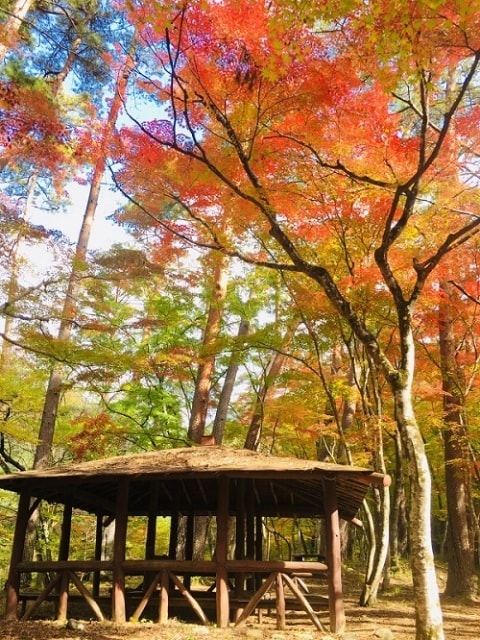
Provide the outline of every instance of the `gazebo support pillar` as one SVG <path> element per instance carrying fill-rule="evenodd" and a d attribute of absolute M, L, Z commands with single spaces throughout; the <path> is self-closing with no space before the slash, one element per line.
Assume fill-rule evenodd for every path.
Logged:
<path fill-rule="evenodd" d="M 332 478 L 324 478 L 323 485 L 326 531 L 326 545 L 328 572 L 329 607 L 330 619 L 330 630 L 332 633 L 339 634 L 343 633 L 345 629 L 345 617 L 343 597 L 341 561 L 341 551 L 340 522 L 338 509 L 336 479 Z"/>
<path fill-rule="evenodd" d="M 229 624 L 230 610 L 229 604 L 228 581 L 228 576 L 226 566 L 228 550 L 229 508 L 229 479 L 225 477 L 221 477 L 218 481 L 217 531 L 216 550 L 216 596 L 217 626 L 220 628 L 227 628 Z"/>
<path fill-rule="evenodd" d="M 68 561 L 69 555 L 71 534 L 72 514 L 73 512 L 71 504 L 64 504 L 63 516 L 59 551 L 59 561 Z M 67 618 L 69 583 L 68 578 L 66 573 L 64 573 L 60 582 L 59 598 L 57 612 L 57 620 L 66 620 Z"/>
<path fill-rule="evenodd" d="M 115 521 L 115 532 L 113 548 L 113 573 L 112 596 L 112 619 L 118 624 L 126 623 L 125 585 L 125 577 L 123 565 L 125 558 L 128 517 L 129 481 L 128 478 L 122 478 L 119 482 L 117 492 L 116 514 Z"/>
<path fill-rule="evenodd" d="M 6 591 L 6 605 L 5 618 L 10 621 L 17 620 L 17 610 L 19 601 L 20 581 L 20 575 L 17 570 L 17 565 L 23 560 L 26 533 L 30 514 L 30 491 L 23 491 L 20 495 L 17 514 L 9 572 Z"/>
<path fill-rule="evenodd" d="M 95 560 L 99 562 L 102 558 L 103 536 L 103 518 L 102 514 L 97 514 L 96 519 L 95 547 Z M 92 578 L 92 590 L 93 596 L 98 597 L 100 590 L 100 570 L 94 570 Z"/>

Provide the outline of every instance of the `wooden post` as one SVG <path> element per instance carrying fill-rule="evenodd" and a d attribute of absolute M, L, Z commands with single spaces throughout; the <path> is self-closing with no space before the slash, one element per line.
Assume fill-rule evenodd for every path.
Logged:
<path fill-rule="evenodd" d="M 277 630 L 285 630 L 286 626 L 286 610 L 284 589 L 283 576 L 281 572 L 278 572 L 276 579 L 276 610 L 277 626 Z"/>
<path fill-rule="evenodd" d="M 245 483 L 243 479 L 237 479 L 235 490 L 236 504 L 235 531 L 235 560 L 241 560 L 245 559 L 245 537 L 246 533 L 245 528 Z M 235 595 L 239 600 L 245 591 L 245 576 L 242 572 L 235 574 Z M 236 620 L 244 608 L 236 607 L 234 614 Z"/>
<path fill-rule="evenodd" d="M 179 522 L 179 513 L 174 513 L 171 515 L 170 522 L 169 548 L 168 554 L 169 559 L 176 559 L 177 555 L 178 538 Z"/>
<path fill-rule="evenodd" d="M 217 530 L 216 551 L 215 555 L 216 561 L 216 598 L 217 626 L 220 628 L 228 628 L 230 614 L 229 607 L 228 576 L 226 566 L 228 551 L 229 508 L 229 479 L 221 476 L 218 480 Z"/>
<path fill-rule="evenodd" d="M 263 560 L 263 523 L 261 514 L 255 514 L 255 558 L 258 562 Z M 260 575 L 256 574 L 255 579 L 255 587 L 257 590 L 260 586 L 262 579 Z"/>
<path fill-rule="evenodd" d="M 9 572 L 7 581 L 6 594 L 6 607 L 5 616 L 6 620 L 18 620 L 17 611 L 19 599 L 20 583 L 20 575 L 17 569 L 18 563 L 22 561 L 23 557 L 26 533 L 29 517 L 30 495 L 30 489 L 20 494 L 16 521 Z"/>
<path fill-rule="evenodd" d="M 95 560 L 101 561 L 102 557 L 103 529 L 103 518 L 102 514 L 97 514 L 96 519 L 95 547 Z M 100 570 L 94 570 L 92 580 L 92 592 L 94 597 L 98 597 L 100 592 Z"/>
<path fill-rule="evenodd" d="M 156 542 L 157 510 L 159 491 L 159 485 L 157 481 L 153 481 L 150 485 L 149 510 L 148 515 L 146 541 L 145 548 L 145 559 L 149 560 L 155 558 Z M 143 588 L 145 592 L 147 590 L 154 577 L 155 573 L 146 571 L 144 575 L 144 583 Z"/>
<path fill-rule="evenodd" d="M 195 515 L 192 510 L 187 516 L 186 529 L 185 552 L 185 560 L 193 560 L 194 544 L 195 522 Z M 184 580 L 184 584 L 187 590 L 190 590 L 191 586 L 191 575 L 185 575 Z"/>
<path fill-rule="evenodd" d="M 119 482 L 117 492 L 117 498 L 115 524 L 115 532 L 113 548 L 113 567 L 112 600 L 112 617 L 115 623 L 120 624 L 124 624 L 126 620 L 125 589 L 125 578 L 123 566 L 123 562 L 125 558 L 128 518 L 129 478 L 122 478 Z"/>
<path fill-rule="evenodd" d="M 72 508 L 71 504 L 65 504 L 64 506 L 60 544 L 59 549 L 59 561 L 67 561 L 69 557 L 70 541 L 71 536 Z M 67 620 L 68 599 L 69 585 L 68 572 L 63 572 L 62 578 L 59 583 L 59 598 L 57 612 L 57 620 Z"/>
<path fill-rule="evenodd" d="M 324 506 L 325 510 L 327 562 L 328 568 L 329 608 L 330 618 L 330 632 L 337 634 L 342 634 L 345 629 L 345 616 L 343 598 L 341 559 L 340 523 L 338 509 L 336 482 L 335 477 L 325 477 L 323 481 Z"/>
<path fill-rule="evenodd" d="M 249 559 L 254 559 L 256 550 L 255 545 L 255 522 L 254 499 L 254 491 L 253 482 L 250 480 L 246 480 L 245 500 L 246 502 L 246 557 Z M 247 589 L 254 591 L 259 587 L 258 576 L 254 574 L 247 580 Z"/>
<path fill-rule="evenodd" d="M 164 569 L 162 572 L 160 583 L 159 608 L 159 617 L 158 622 L 161 624 L 165 624 L 168 622 L 169 614 L 169 575 L 168 571 Z"/>

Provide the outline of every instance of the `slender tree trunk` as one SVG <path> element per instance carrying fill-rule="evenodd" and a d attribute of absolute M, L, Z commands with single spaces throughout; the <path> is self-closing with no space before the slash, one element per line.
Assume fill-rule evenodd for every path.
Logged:
<path fill-rule="evenodd" d="M 229 365 L 225 377 L 224 383 L 221 391 L 214 421 L 212 434 L 216 444 L 222 444 L 229 405 L 233 391 L 239 367 L 239 360 L 236 348 L 234 347 Z M 248 334 L 250 323 L 246 320 L 241 320 L 238 330 L 237 336 L 238 340 Z"/>
<path fill-rule="evenodd" d="M 84 270 L 91 230 L 97 207 L 101 186 L 106 164 L 106 147 L 114 129 L 124 96 L 129 77 L 133 68 L 133 60 L 129 56 L 118 77 L 116 89 L 104 129 L 103 139 L 94 168 L 86 207 L 77 243 L 64 302 L 58 336 L 59 340 L 65 342 L 69 341 L 72 333 L 73 323 L 77 309 L 77 297 Z M 49 466 L 57 414 L 63 383 L 62 369 L 56 365 L 52 368 L 48 383 L 38 438 L 39 442 L 36 451 L 34 462 L 34 469 L 40 469 Z"/>
<path fill-rule="evenodd" d="M 389 550 L 390 526 L 390 494 L 389 487 L 383 487 L 379 489 L 374 489 L 377 498 L 376 521 L 376 541 L 370 550 L 371 560 L 360 599 L 360 605 L 368 606 L 376 602 Z M 384 457 L 382 407 L 381 396 L 376 384 L 376 376 L 373 380 L 377 418 L 376 435 L 373 451 L 374 469 L 379 472 L 386 474 L 386 467 Z"/>
<path fill-rule="evenodd" d="M 227 291 L 229 263 L 229 258 L 221 253 L 214 256 L 217 261 L 214 272 L 214 289 L 210 305 L 203 337 L 201 360 L 197 372 L 188 433 L 189 438 L 194 442 L 200 443 L 205 431 L 208 410 L 216 357 L 214 346 L 219 337 L 224 303 Z"/>
<path fill-rule="evenodd" d="M 263 383 L 257 395 L 255 404 L 250 424 L 245 441 L 244 448 L 252 450 L 257 450 L 260 443 L 263 425 L 264 407 L 267 396 L 274 381 L 280 372 L 286 358 L 284 350 L 294 336 L 298 324 L 296 321 L 285 335 L 282 344 L 282 352 L 278 351 L 274 352 L 266 370 Z"/>
<path fill-rule="evenodd" d="M 446 283 L 442 283 L 441 288 L 444 295 L 439 307 L 439 340 L 441 361 L 444 416 L 444 445 L 447 509 L 448 513 L 448 537 L 447 544 L 448 574 L 445 593 L 450 596 L 472 596 L 474 588 L 474 537 L 473 520 L 471 510 L 472 496 L 470 470 L 471 458 L 469 451 L 467 430 L 464 421 L 462 382 L 461 375 L 456 360 L 456 348 L 449 300 L 451 296 L 451 287 Z"/>

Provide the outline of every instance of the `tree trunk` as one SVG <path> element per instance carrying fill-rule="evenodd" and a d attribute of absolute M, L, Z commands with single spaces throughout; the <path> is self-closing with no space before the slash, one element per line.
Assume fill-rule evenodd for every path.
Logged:
<path fill-rule="evenodd" d="M 106 147 L 114 129 L 124 96 L 129 77 L 133 68 L 133 59 L 129 56 L 118 76 L 115 93 L 104 129 L 102 142 L 94 169 L 85 211 L 77 243 L 64 302 L 58 336 L 59 341 L 67 342 L 71 338 L 73 322 L 77 308 L 77 297 L 85 264 L 92 225 L 94 220 L 106 164 Z M 37 447 L 34 462 L 34 469 L 40 469 L 49 466 L 55 428 L 56 419 L 63 383 L 62 369 L 55 364 L 51 371 L 47 388 L 38 439 L 39 443 Z"/>
<path fill-rule="evenodd" d="M 214 256 L 217 260 L 214 272 L 214 290 L 210 304 L 203 338 L 201 359 L 196 376 L 194 396 L 193 396 L 188 436 L 193 442 L 200 443 L 205 431 L 211 389 L 214 372 L 215 360 L 214 343 L 218 340 L 223 312 L 223 308 L 227 290 L 229 263 L 228 257 L 222 254 Z"/>
<path fill-rule="evenodd" d="M 416 622 L 416 640 L 444 640 L 443 625 L 431 538 L 431 476 L 423 439 L 415 418 L 412 399 L 412 383 L 414 352 L 413 338 L 411 332 L 403 338 L 408 344 L 407 365 L 408 369 L 401 375 L 391 381 L 394 398 L 396 420 L 398 424 L 407 461 L 410 481 L 410 498 L 409 533 L 411 548 L 410 556 L 414 590 Z"/>
<path fill-rule="evenodd" d="M 238 372 L 239 364 L 237 349 L 234 347 L 229 365 L 226 373 L 224 382 L 217 407 L 212 433 L 216 444 L 222 444 L 227 416 L 229 406 L 235 383 L 236 377 Z M 237 338 L 241 338 L 249 333 L 249 321 L 245 320 L 241 320 L 238 330 Z"/>
<path fill-rule="evenodd" d="M 470 506 L 472 502 L 470 468 L 472 460 L 469 452 L 467 431 L 464 421 L 462 382 L 461 375 L 456 360 L 456 348 L 449 299 L 451 295 L 451 287 L 446 283 L 440 283 L 444 296 L 439 306 L 439 338 L 442 378 L 444 417 L 444 430 L 443 428 L 448 522 L 448 537 L 447 544 L 448 574 L 445 593 L 450 596 L 472 596 L 474 588 L 474 532 Z"/>
<path fill-rule="evenodd" d="M 15 44 L 22 23 L 29 10 L 33 4 L 33 0 L 16 0 L 16 1 L 11 9 L 8 13 L 9 16 L 6 22 L 0 26 L 0 63 L 3 61 L 7 53 Z"/>
<path fill-rule="evenodd" d="M 280 371 L 286 358 L 284 351 L 275 351 L 266 369 L 263 383 L 257 395 L 253 413 L 245 441 L 244 448 L 252 450 L 257 450 L 260 443 L 263 424 L 264 410 L 264 405 L 269 391 L 276 377 Z M 289 328 L 285 335 L 282 343 L 282 347 L 287 346 L 297 329 L 298 324 L 296 321 L 293 326 Z"/>
<path fill-rule="evenodd" d="M 390 526 L 390 507 L 391 503 L 389 487 L 383 487 L 379 489 L 374 489 L 374 494 L 377 498 L 376 505 L 376 542 L 370 549 L 371 560 L 360 599 L 360 605 L 368 606 L 376 602 L 389 550 Z M 374 377 L 373 383 L 376 402 L 377 426 L 373 452 L 374 468 L 377 472 L 386 473 L 386 467 L 384 457 L 382 407 L 381 396 Z"/>

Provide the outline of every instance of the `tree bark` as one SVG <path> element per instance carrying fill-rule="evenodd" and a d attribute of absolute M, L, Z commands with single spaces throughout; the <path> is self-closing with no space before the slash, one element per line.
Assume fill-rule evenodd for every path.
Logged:
<path fill-rule="evenodd" d="M 371 560 L 360 599 L 360 605 L 368 606 L 376 602 L 389 550 L 390 526 L 390 516 L 391 504 L 389 486 L 374 490 L 377 500 L 376 518 L 374 522 L 376 526 L 376 540 L 369 552 Z M 384 458 L 383 435 L 382 404 L 379 390 L 374 378 L 373 382 L 377 417 L 376 434 L 373 451 L 374 469 L 385 474 L 387 471 Z"/>
<path fill-rule="evenodd" d="M 17 0 L 14 4 L 10 12 L 7 20 L 0 28 L 0 63 L 3 61 L 7 53 L 15 44 L 20 28 L 25 17 L 33 4 L 33 0 Z"/>
<path fill-rule="evenodd" d="M 214 344 L 219 336 L 224 303 L 227 291 L 229 260 L 224 254 L 217 254 L 213 280 L 214 286 L 204 331 L 202 348 L 203 352 L 197 373 L 188 432 L 188 436 L 193 442 L 200 443 L 205 430 L 215 364 Z"/>
<path fill-rule="evenodd" d="M 212 433 L 216 444 L 222 444 L 229 405 L 233 391 L 239 366 L 238 352 L 234 346 L 229 365 L 225 377 L 224 383 L 221 391 L 214 421 Z M 249 321 L 242 319 L 240 322 L 237 335 L 237 338 L 241 338 L 249 333 Z"/>
<path fill-rule="evenodd" d="M 415 600 L 416 632 L 416 640 L 444 640 L 443 625 L 431 538 L 431 477 L 424 442 L 414 414 L 412 398 L 412 388 L 414 365 L 414 343 L 412 330 L 403 327 L 404 370 L 399 376 L 389 378 L 394 398 L 395 415 L 399 429 L 407 461 L 410 483 L 409 535 L 411 546 L 410 554 Z"/>
<path fill-rule="evenodd" d="M 283 350 L 274 353 L 267 367 L 265 374 L 263 383 L 258 393 L 246 438 L 244 448 L 252 450 L 257 450 L 260 443 L 263 424 L 264 410 L 265 401 L 273 382 L 280 371 L 286 358 L 286 355 Z M 282 342 L 282 347 L 286 347 L 292 338 L 299 323 L 294 323 L 293 327 L 289 328 Z"/>
<path fill-rule="evenodd" d="M 443 431 L 448 522 L 448 537 L 447 544 L 448 574 L 445 593 L 450 596 L 472 596 L 474 589 L 474 537 L 473 520 L 471 511 L 472 495 L 470 471 L 471 459 L 468 444 L 468 436 L 464 418 L 464 406 L 461 375 L 456 360 L 456 348 L 450 300 L 452 294 L 450 284 L 443 282 L 441 288 L 444 295 L 439 306 L 439 339 L 442 379 L 444 418 L 444 427 Z"/>

